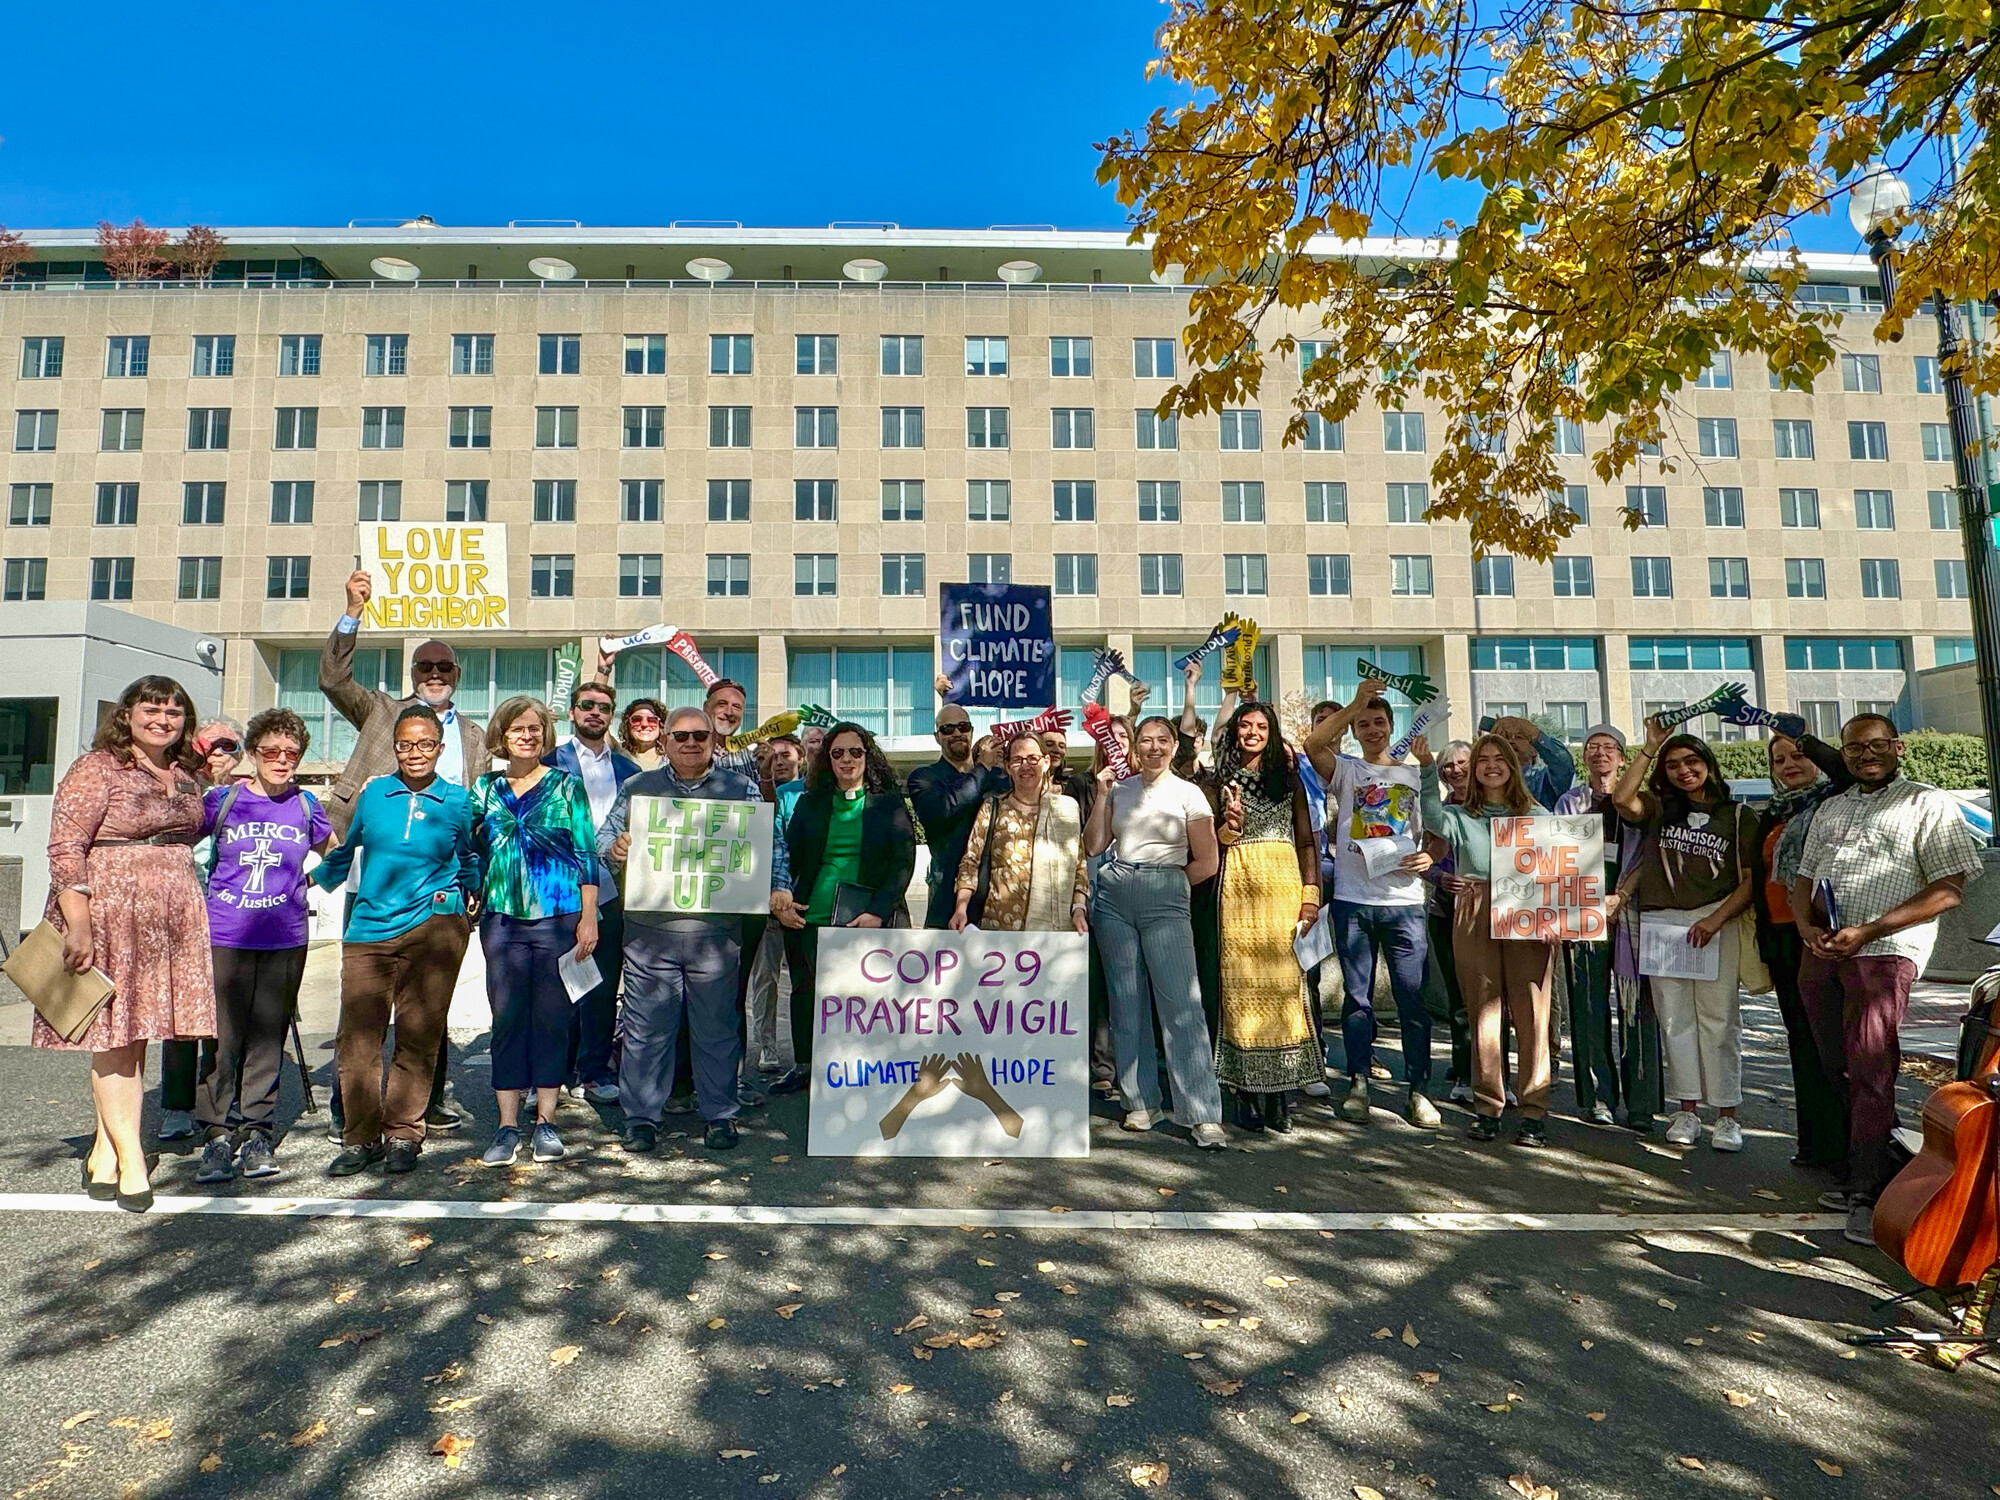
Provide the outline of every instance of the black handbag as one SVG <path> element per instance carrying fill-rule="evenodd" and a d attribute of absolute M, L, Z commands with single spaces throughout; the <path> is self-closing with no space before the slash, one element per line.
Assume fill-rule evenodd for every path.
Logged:
<path fill-rule="evenodd" d="M 992 860 L 997 834 L 997 820 L 1001 797 L 989 796 L 985 801 L 985 814 L 988 820 L 987 838 L 983 848 L 976 883 L 967 906 L 967 917 L 970 924 L 977 925 L 981 922 L 990 889 Z"/>

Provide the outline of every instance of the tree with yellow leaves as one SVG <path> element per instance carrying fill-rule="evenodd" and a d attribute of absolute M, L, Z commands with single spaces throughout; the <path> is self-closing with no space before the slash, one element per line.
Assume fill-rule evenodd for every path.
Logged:
<path fill-rule="evenodd" d="M 1391 410 L 1419 396 L 1443 407 L 1449 426 L 1433 468 L 1432 516 L 1468 520 L 1474 548 L 1546 559 L 1573 527 L 1555 458 L 1579 423 L 1609 424 L 1589 457 L 1604 481 L 1641 463 L 1674 467 L 1677 397 L 1723 351 L 1761 353 L 1785 382 L 1804 386 L 1837 352 L 1839 310 L 1795 298 L 1808 272 L 1793 235 L 1804 218 L 1839 210 L 1841 193 L 1880 160 L 1899 170 L 1970 128 L 1975 134 L 1954 191 L 1933 186 L 1905 211 L 1901 285 L 1879 328 L 1894 339 L 1933 287 L 1956 301 L 2000 286 L 2000 196 L 1984 131 L 2000 111 L 2000 55 L 1991 0 L 1664 0 L 1656 5 L 1525 0 L 1507 9 L 1427 0 L 1172 0 L 1153 70 L 1186 91 L 1187 101 L 1102 146 L 1103 167 L 1163 274 L 1178 265 L 1190 283 L 1189 371 L 1161 405 L 1189 416 L 1245 402 L 1258 392 L 1266 358 L 1287 359 L 1315 343 L 1285 440 L 1301 439 L 1309 413 L 1344 420 L 1368 398 Z M 1426 188 L 1460 192 L 1476 207 L 1468 222 L 1406 223 L 1407 197 Z M 1993 372 L 1967 367 L 1969 381 L 1990 388 Z"/>

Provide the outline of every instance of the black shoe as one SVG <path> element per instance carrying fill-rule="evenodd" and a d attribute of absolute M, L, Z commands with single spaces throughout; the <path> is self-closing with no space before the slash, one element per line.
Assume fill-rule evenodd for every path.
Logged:
<path fill-rule="evenodd" d="M 219 1184 L 233 1180 L 237 1176 L 236 1149 L 227 1134 L 211 1137 L 205 1147 L 194 1179 L 197 1184 Z"/>
<path fill-rule="evenodd" d="M 657 1148 L 657 1126 L 650 1122 L 639 1120 L 628 1120 L 625 1124 L 621 1142 L 622 1149 L 629 1154 L 653 1153 Z"/>
<path fill-rule="evenodd" d="M 245 1179 L 264 1179 L 281 1175 L 281 1169 L 276 1162 L 270 1138 L 261 1131 L 251 1130 L 239 1150 L 237 1161 L 238 1171 Z"/>
<path fill-rule="evenodd" d="M 1499 1117 L 1477 1116 L 1467 1132 L 1467 1138 L 1475 1141 L 1488 1142 L 1496 1140 L 1500 1133 L 1500 1122 Z"/>
<path fill-rule="evenodd" d="M 370 1144 L 351 1146 L 341 1152 L 332 1160 L 327 1169 L 329 1175 L 339 1177 L 356 1174 L 385 1159 L 386 1149 L 383 1143 L 378 1141 Z"/>
<path fill-rule="evenodd" d="M 424 1123 L 429 1131 L 448 1132 L 462 1129 L 464 1122 L 464 1116 L 448 1103 L 441 1102 L 428 1108 L 424 1116 Z"/>
<path fill-rule="evenodd" d="M 704 1134 L 703 1144 L 706 1149 L 719 1151 L 736 1149 L 740 1142 L 740 1134 L 734 1120 L 726 1119 L 709 1123 Z"/>
<path fill-rule="evenodd" d="M 90 1173 L 89 1156 L 87 1151 L 81 1165 L 81 1179 L 86 1196 L 93 1201 L 108 1202 L 113 1201 L 117 1196 L 117 1189 L 115 1181 L 101 1183 L 92 1180 Z"/>
<path fill-rule="evenodd" d="M 385 1169 L 390 1174 L 403 1174 L 411 1172 L 416 1168 L 422 1148 L 419 1142 L 398 1138 L 386 1142 Z"/>
<path fill-rule="evenodd" d="M 1261 1104 L 1262 1122 L 1267 1128 L 1280 1133 L 1289 1133 L 1293 1128 L 1290 1108 L 1286 1096 L 1282 1093 L 1274 1093 L 1265 1096 Z"/>
<path fill-rule="evenodd" d="M 1524 1119 L 1514 1140 L 1515 1146 L 1531 1148 L 1541 1148 L 1547 1146 L 1547 1138 L 1544 1123 L 1538 1119 Z"/>
<path fill-rule="evenodd" d="M 149 1187 L 136 1193 L 129 1194 L 120 1192 L 114 1195 L 119 1208 L 129 1212 L 142 1213 L 149 1211 L 154 1204 L 154 1194 Z"/>
<path fill-rule="evenodd" d="M 809 1081 L 808 1076 L 804 1070 L 794 1066 L 771 1083 L 769 1093 L 774 1096 L 801 1092 L 807 1088 Z"/>

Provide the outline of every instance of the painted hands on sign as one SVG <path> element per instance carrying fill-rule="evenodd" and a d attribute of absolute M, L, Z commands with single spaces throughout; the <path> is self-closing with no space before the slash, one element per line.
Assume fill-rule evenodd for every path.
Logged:
<path fill-rule="evenodd" d="M 1019 1139 L 1024 1121 L 992 1084 L 981 1055 L 961 1052 L 955 1059 L 943 1054 L 928 1054 L 920 1064 L 917 1078 L 882 1119 L 880 1129 L 883 1139 L 894 1139 L 916 1106 L 953 1087 L 986 1106 L 1010 1138 Z"/>

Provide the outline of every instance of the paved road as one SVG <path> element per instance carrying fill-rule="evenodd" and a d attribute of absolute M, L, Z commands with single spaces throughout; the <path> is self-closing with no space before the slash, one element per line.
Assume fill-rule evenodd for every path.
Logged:
<path fill-rule="evenodd" d="M 659 1158 L 626 1160 L 585 1110 L 564 1113 L 575 1156 L 559 1166 L 485 1173 L 471 1164 L 493 1120 L 475 1039 L 456 1086 L 479 1117 L 465 1139 L 436 1144 L 411 1179 L 325 1179 L 331 1146 L 305 1123 L 282 1146 L 286 1180 L 224 1195 L 272 1207 L 295 1195 L 342 1200 L 289 1215 L 83 1212 L 75 1155 L 89 1119 L 80 1060 L 0 1046 L 0 1195 L 57 1194 L 37 1208 L 0 1196 L 0 1346 L 11 1380 L 0 1440 L 0 1495 L 173 1496 L 889 1497 L 1129 1496 L 1135 1465 L 1166 1464 L 1165 1495 L 1228 1497 L 1509 1497 L 1511 1475 L 1574 1497 L 1981 1495 L 2000 1480 L 1994 1379 L 1844 1348 L 1895 1275 L 1883 1257 L 1844 1244 L 1812 1206 L 1821 1183 L 1786 1166 L 1789 1094 L 1775 1012 L 1749 1006 L 1750 1149 L 1734 1158 L 1559 1118 L 1539 1155 L 1415 1132 L 1384 1112 L 1365 1130 L 1319 1112 L 1296 1132 L 1209 1158 L 1167 1131 L 1137 1139 L 1098 1119 L 1086 1163 L 818 1162 L 805 1156 L 803 1102 L 781 1101 L 729 1156 L 671 1137 Z M 1100 1228 L 1099 1209 L 1147 1215 L 1358 1214 L 1261 1228 Z M 843 1224 L 725 1222 L 750 1207 L 842 1210 Z M 618 1205 L 702 1207 L 718 1222 L 633 1223 Z M 165 1156 L 155 1179 L 163 1194 L 194 1196 L 191 1157 Z M 1460 1226 L 1524 1221 L 1577 1227 L 1435 1228 L 1388 1215 L 1451 1214 Z M 466 1445 L 455 1469 L 431 1450 L 448 1434 Z"/>

